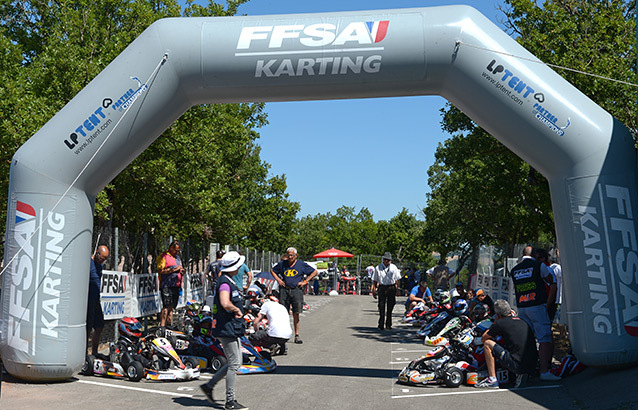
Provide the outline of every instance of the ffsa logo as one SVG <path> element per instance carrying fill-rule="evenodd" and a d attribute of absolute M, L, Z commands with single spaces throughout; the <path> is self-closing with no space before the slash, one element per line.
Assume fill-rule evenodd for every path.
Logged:
<path fill-rule="evenodd" d="M 249 50 L 253 45 L 262 46 L 266 45 L 270 49 L 282 48 L 285 44 L 292 46 L 299 44 L 306 47 L 340 46 L 349 45 L 369 45 L 381 42 L 386 36 L 389 24 L 388 20 L 384 21 L 351 22 L 342 29 L 332 23 L 320 23 L 308 25 L 284 25 L 266 26 L 244 27 L 240 35 L 237 45 L 238 50 Z"/>

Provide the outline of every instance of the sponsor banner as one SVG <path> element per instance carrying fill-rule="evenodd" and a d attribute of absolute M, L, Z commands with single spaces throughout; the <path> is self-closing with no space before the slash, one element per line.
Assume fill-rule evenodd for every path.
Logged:
<path fill-rule="evenodd" d="M 159 291 L 158 274 L 156 273 L 152 273 L 148 274 L 140 274 L 132 275 L 133 283 L 134 287 L 133 292 L 134 299 L 131 304 L 132 309 L 131 316 L 138 317 L 150 316 L 159 313 L 161 310 L 161 300 Z"/>
<path fill-rule="evenodd" d="M 207 281 L 205 280 L 205 276 L 203 272 L 199 272 L 197 273 L 190 273 L 186 275 L 183 281 L 183 287 L 185 288 L 186 300 L 190 301 L 194 300 L 195 302 L 202 303 L 205 301 L 207 286 Z"/>
<path fill-rule="evenodd" d="M 104 270 L 102 274 L 101 285 L 101 304 L 105 320 L 109 320 L 120 319 L 126 316 L 131 316 L 133 295 L 131 287 L 129 283 L 129 273 Z"/>
<path fill-rule="evenodd" d="M 476 273 L 476 289 L 483 289 L 493 300 L 502 299 L 508 301 L 513 308 L 516 308 L 514 288 L 512 280 L 509 276 L 492 276 L 480 273 Z"/>
<path fill-rule="evenodd" d="M 423 17 L 418 13 L 388 13 L 373 15 L 323 16 L 284 18 L 279 17 L 248 20 L 242 23 L 205 23 L 202 32 L 203 45 L 202 63 L 209 75 L 204 77 L 208 86 L 249 86 L 262 85 L 343 84 L 350 85 L 354 83 L 420 80 L 425 76 Z"/>
<path fill-rule="evenodd" d="M 611 177 L 598 176 L 568 180 L 569 193 L 572 216 L 572 232 L 578 246 L 582 243 L 582 255 L 575 257 L 581 282 L 577 290 L 566 286 L 567 300 L 571 299 L 572 292 L 578 292 L 578 298 L 582 298 L 582 308 L 586 327 L 595 334 L 608 335 L 616 337 L 638 337 L 638 244 L 635 219 L 637 202 L 635 186 L 618 184 L 619 177 L 610 182 Z M 591 196 L 578 195 L 584 192 L 591 192 Z"/>
<path fill-rule="evenodd" d="M 21 356 L 30 360 L 44 352 L 50 353 L 57 363 L 64 363 L 66 359 L 66 347 L 57 342 L 68 338 L 69 316 L 72 301 L 70 292 L 64 290 L 72 288 L 72 275 L 63 275 L 63 266 L 72 266 L 73 252 L 70 242 L 74 235 L 74 215 L 76 207 L 76 200 L 74 195 L 65 196 L 57 206 L 58 211 L 49 212 L 60 196 L 28 193 L 16 193 L 11 196 L 8 212 L 5 251 L 5 260 L 6 264 L 16 254 L 2 279 L 3 284 L 2 307 L 4 317 L 1 321 L 0 336 L 2 344 L 13 349 L 11 359 Z"/>

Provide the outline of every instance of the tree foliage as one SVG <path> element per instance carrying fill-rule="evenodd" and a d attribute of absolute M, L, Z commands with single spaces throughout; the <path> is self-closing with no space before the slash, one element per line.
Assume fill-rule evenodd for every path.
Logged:
<path fill-rule="evenodd" d="M 545 241 L 554 236 L 553 218 L 547 182 L 544 177 L 516 156 L 452 105 L 448 105 L 442 112 L 442 128 L 453 136 L 437 148 L 434 165 L 428 170 L 430 191 L 424 213 L 427 220 L 423 239 L 433 249 L 445 254 L 453 250 L 468 250 L 480 244 L 510 244 Z M 545 62 L 633 83 L 636 81 L 635 18 L 635 1 L 549 0 L 540 5 L 531 0 L 506 0 L 503 9 L 506 29 L 527 49 Z M 557 71 L 584 93 L 627 125 L 636 134 L 636 97 L 634 88 L 620 83 L 564 70 Z"/>
<path fill-rule="evenodd" d="M 367 208 L 363 208 L 358 212 L 352 207 L 341 206 L 335 213 L 319 214 L 302 218 L 295 224 L 289 246 L 297 248 L 301 257 L 308 259 L 314 254 L 333 247 L 357 255 L 381 255 L 385 252 L 391 252 L 395 258 L 395 262 L 400 264 L 404 261 L 421 261 L 425 256 L 425 251 L 421 245 L 420 232 L 423 227 L 424 222 L 417 219 L 415 215 L 409 213 L 405 208 L 388 221 L 382 220 L 375 223 L 373 216 Z"/>
<path fill-rule="evenodd" d="M 191 108 L 99 194 L 96 205 L 96 224 L 112 223 L 133 232 L 151 232 L 161 236 L 196 237 L 223 243 L 235 243 L 267 249 L 284 244 L 299 206 L 287 198 L 285 176 L 268 176 L 269 165 L 260 160 L 257 129 L 267 124 L 264 104 L 210 104 Z M 183 10 L 176 0 L 60 0 L 53 2 L 11 0 L 0 2 L 0 42 L 3 52 L 0 68 L 0 137 L 2 141 L 2 176 L 0 180 L 0 195 L 7 201 L 9 166 L 13 152 L 79 92 L 149 25 L 160 18 L 183 16 L 226 16 L 235 14 L 238 6 L 247 0 L 226 1 L 224 5 L 211 2 L 204 6 L 187 1 Z"/>

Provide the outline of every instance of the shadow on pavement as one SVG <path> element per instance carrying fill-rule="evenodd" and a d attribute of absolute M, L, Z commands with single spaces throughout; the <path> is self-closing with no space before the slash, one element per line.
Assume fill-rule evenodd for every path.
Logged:
<path fill-rule="evenodd" d="M 209 407 L 217 409 L 224 409 L 224 400 L 216 401 L 216 403 L 212 405 L 203 397 L 203 393 L 201 393 L 202 399 L 195 398 L 181 397 L 173 398 L 174 403 L 183 407 Z"/>
<path fill-rule="evenodd" d="M 419 337 L 415 334 L 418 328 L 414 327 L 407 327 L 403 326 L 394 327 L 390 329 L 381 330 L 376 327 L 362 326 L 354 326 L 349 328 L 353 330 L 354 337 L 356 337 L 386 342 L 409 343 L 419 342 Z"/>
<path fill-rule="evenodd" d="M 278 374 L 297 375 L 301 374 L 308 375 L 319 375 L 338 376 L 357 377 L 380 378 L 393 378 L 398 376 L 398 370 L 386 369 L 358 368 L 353 368 L 329 366 L 311 366 L 289 365 L 279 365 L 276 371 Z"/>

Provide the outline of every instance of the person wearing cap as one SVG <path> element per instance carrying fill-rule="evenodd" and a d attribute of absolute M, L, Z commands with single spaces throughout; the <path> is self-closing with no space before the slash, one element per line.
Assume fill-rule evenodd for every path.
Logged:
<path fill-rule="evenodd" d="M 292 309 L 295 337 L 294 341 L 297 345 L 303 343 L 299 333 L 300 326 L 299 319 L 299 314 L 301 313 L 304 301 L 303 296 L 303 289 L 317 274 L 317 270 L 303 261 L 299 260 L 297 254 L 297 250 L 290 246 L 287 250 L 287 260 L 282 260 L 271 269 L 271 273 L 279 285 L 280 299 L 280 303 L 287 309 Z"/>
<path fill-rule="evenodd" d="M 372 281 L 372 286 L 371 290 L 374 298 L 378 298 L 378 309 L 379 313 L 378 328 L 381 330 L 388 329 L 392 329 L 392 314 L 396 301 L 396 296 L 397 288 L 396 284 L 401 278 L 401 271 L 392 263 L 392 256 L 390 252 L 385 252 L 382 258 L 382 263 L 377 266 L 373 275 Z"/>
<path fill-rule="evenodd" d="M 290 317 L 287 310 L 279 301 L 277 291 L 273 291 L 272 295 L 265 299 L 257 316 L 253 322 L 254 333 L 249 336 L 251 343 L 255 346 L 269 348 L 272 356 L 279 354 L 286 354 L 286 344 L 292 335 L 292 329 L 290 325 Z M 259 324 L 265 317 L 268 321 L 268 326 L 266 330 L 259 328 Z"/>
<path fill-rule="evenodd" d="M 180 249 L 180 245 L 179 241 L 175 240 L 169 246 L 167 250 L 158 256 L 156 262 L 158 274 L 160 278 L 160 288 L 162 303 L 162 309 L 160 313 L 160 326 L 172 325 L 173 310 L 177 307 L 182 281 L 182 276 L 185 272 L 179 255 Z"/>
<path fill-rule="evenodd" d="M 470 306 L 468 310 L 468 314 L 472 312 L 474 308 L 478 303 L 482 303 L 486 304 L 489 308 L 489 309 L 492 314 L 494 311 L 494 302 L 490 296 L 486 294 L 486 292 L 482 289 L 477 289 L 476 292 L 475 299 L 470 302 Z"/>
<path fill-rule="evenodd" d="M 222 258 L 221 274 L 218 279 L 212 308 L 213 314 L 213 324 L 211 330 L 212 335 L 218 339 L 222 345 L 224 353 L 228 362 L 216 372 L 209 382 L 200 386 L 209 402 L 214 405 L 213 393 L 214 387 L 222 378 L 226 377 L 226 398 L 225 409 L 249 409 L 236 401 L 235 388 L 236 374 L 242 362 L 242 355 L 240 341 L 240 337 L 244 335 L 243 302 L 242 293 L 232 278 L 245 261 L 245 257 L 234 251 L 225 254 Z"/>
<path fill-rule="evenodd" d="M 411 289 L 411 291 L 406 302 L 406 311 L 410 311 L 419 303 L 424 303 L 428 302 L 433 303 L 432 293 L 431 292 L 427 285 L 427 280 L 423 280 L 421 281 Z"/>
<path fill-rule="evenodd" d="M 456 275 L 455 271 L 446 266 L 445 258 L 441 258 L 437 266 L 431 268 L 426 272 L 428 275 L 433 277 L 433 288 L 438 289 L 449 290 L 449 283 L 452 278 Z"/>
<path fill-rule="evenodd" d="M 519 318 L 512 316 L 511 307 L 507 301 L 500 299 L 495 302 L 495 307 L 496 320 L 482 336 L 482 341 L 484 345 L 485 359 L 488 370 L 488 377 L 475 385 L 476 388 L 498 388 L 499 386 L 496 376 L 496 359 L 505 368 L 516 374 L 515 388 L 523 387 L 530 373 L 534 373 L 537 360 L 537 353 L 534 335 L 527 323 Z M 494 341 L 499 336 L 503 337 L 504 347 Z"/>

